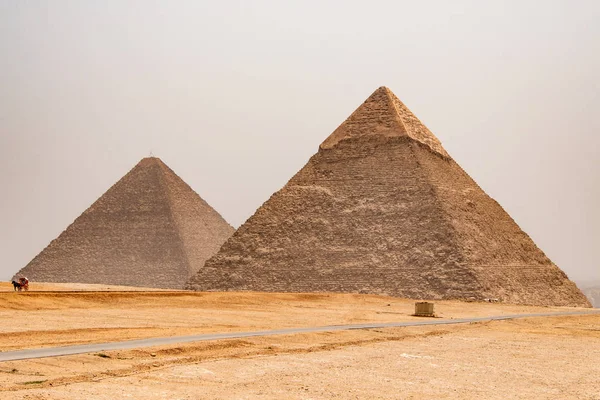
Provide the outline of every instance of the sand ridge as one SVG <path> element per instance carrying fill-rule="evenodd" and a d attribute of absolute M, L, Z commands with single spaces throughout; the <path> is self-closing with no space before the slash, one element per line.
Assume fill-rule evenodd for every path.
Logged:
<path fill-rule="evenodd" d="M 600 388 L 597 382 L 600 354 L 600 314 L 463 324 L 448 326 L 429 326 L 296 334 L 203 342 L 0 363 L 0 399 L 112 399 L 122 397 L 155 399 L 164 398 L 196 399 L 201 398 L 315 399 L 348 398 L 396 399 L 400 395 L 413 399 L 436 398 L 466 399 L 471 398 L 594 399 Z M 0 324 L 0 351 L 165 336 L 359 323 L 422 320 L 412 316 L 414 301 L 395 297 L 361 294 L 319 293 L 286 293 L 155 291 L 87 285 L 40 284 L 28 293 L 11 293 L 7 282 L 0 285 L 0 320 L 17 322 Z M 436 313 L 443 319 L 573 310 L 559 307 L 537 307 L 482 302 L 436 301 Z M 69 287 L 80 291 L 59 291 Z"/>
<path fill-rule="evenodd" d="M 169 291 L 39 292 L 32 291 L 28 293 L 0 292 L 0 320 L 20 319 L 19 324 L 7 324 L 0 329 L 0 350 L 6 351 L 24 348 L 44 347 L 157 337 L 240 331 L 248 331 L 374 322 L 397 322 L 419 320 L 411 315 L 414 311 L 414 301 L 386 296 L 331 293 L 327 294 L 309 293 L 304 294 L 235 292 L 216 293 L 212 292 Z M 442 318 L 455 318 L 557 311 L 565 308 L 530 307 L 515 305 L 444 301 L 436 303 L 436 313 Z"/>
<path fill-rule="evenodd" d="M 419 399 L 523 398 L 540 399 L 596 399 L 600 391 L 597 378 L 600 366 L 594 362 L 600 355 L 599 315 L 491 322 L 439 327 L 418 327 L 266 337 L 99 353 L 40 360 L 7 362 L 0 365 L 0 399 L 75 399 L 87 397 L 110 399 L 120 396 L 137 398 L 142 394 L 148 399 L 171 398 L 191 399 L 202 398 L 312 399 L 353 398 L 396 399 L 401 394 L 402 398 Z"/>

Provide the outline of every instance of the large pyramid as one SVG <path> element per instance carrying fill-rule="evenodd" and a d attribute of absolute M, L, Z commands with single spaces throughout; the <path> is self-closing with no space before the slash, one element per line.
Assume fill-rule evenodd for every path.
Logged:
<path fill-rule="evenodd" d="M 167 166 L 160 159 L 151 157 L 143 159 L 128 173 L 95 202 L 26 266 L 19 273 L 34 281 L 51 282 L 71 282 L 137 286 L 163 288 L 182 288 L 188 278 L 196 272 L 208 258 L 217 252 L 222 244 L 230 237 L 234 230 L 224 219 Z"/>
<path fill-rule="evenodd" d="M 320 145 L 319 150 L 289 182 L 260 207 L 189 281 L 187 288 L 198 290 L 243 290 L 289 292 L 355 292 L 384 294 L 413 298 L 441 299 L 496 298 L 506 302 L 543 305 L 590 306 L 588 300 L 557 266 L 553 264 L 502 208 L 479 187 L 444 150 L 440 142 L 388 88 L 380 87 Z"/>

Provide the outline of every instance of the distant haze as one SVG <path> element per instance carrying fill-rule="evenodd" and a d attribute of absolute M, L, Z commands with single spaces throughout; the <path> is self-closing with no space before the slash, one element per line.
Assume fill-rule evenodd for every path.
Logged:
<path fill-rule="evenodd" d="M 10 278 L 143 157 L 157 155 L 236 228 L 303 166 L 325 138 L 378 86 L 386 85 L 434 132 L 446 149 L 489 195 L 495 198 L 558 266 L 577 282 L 600 280 L 598 253 L 600 241 L 600 58 L 600 2 L 596 1 L 370 1 L 226 1 L 41 1 L 3 0 L 0 9 L 0 279 Z"/>

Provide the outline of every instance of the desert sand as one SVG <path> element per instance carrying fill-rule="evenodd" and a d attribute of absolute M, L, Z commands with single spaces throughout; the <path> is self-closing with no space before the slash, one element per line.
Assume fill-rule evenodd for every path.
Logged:
<path fill-rule="evenodd" d="M 390 399 L 463 398 L 600 399 L 600 315 L 550 317 L 445 326 L 415 327 L 288 335 L 197 343 L 62 357 L 0 363 L 0 399 L 167 398 L 171 399 L 232 398 L 296 399 L 373 398 Z M 376 321 L 385 322 L 413 320 L 414 301 L 384 296 L 340 294 L 213 293 L 143 291 L 125 291 L 47 292 L 57 286 L 36 285 L 45 291 L 23 293 L 1 292 L 0 300 L 0 351 L 148 337 L 340 324 Z M 558 311 L 566 308 L 530 307 L 493 303 L 436 301 L 436 314 L 444 318 Z"/>

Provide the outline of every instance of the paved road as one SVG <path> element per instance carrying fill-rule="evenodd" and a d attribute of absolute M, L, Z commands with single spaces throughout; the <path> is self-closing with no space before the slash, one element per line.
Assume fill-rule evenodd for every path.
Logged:
<path fill-rule="evenodd" d="M 303 333 L 324 332 L 348 330 L 415 326 L 461 324 L 466 323 L 523 318 L 557 316 L 596 314 L 600 314 L 600 310 L 590 310 L 588 311 L 576 311 L 530 314 L 522 314 L 446 320 L 432 319 L 425 319 L 421 321 L 356 324 L 300 328 L 247 332 L 239 332 L 153 338 L 115 342 L 58 347 L 31 349 L 4 352 L 0 352 L 0 362 L 70 355 L 105 351 L 147 347 L 172 344 L 240 338 Z"/>

